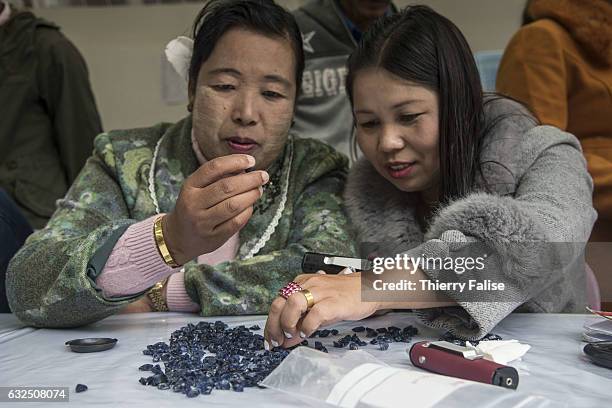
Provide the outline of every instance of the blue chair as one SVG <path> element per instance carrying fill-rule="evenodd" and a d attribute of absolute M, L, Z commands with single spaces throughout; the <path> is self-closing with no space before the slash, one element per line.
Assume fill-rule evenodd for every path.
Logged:
<path fill-rule="evenodd" d="M 503 50 L 493 50 L 489 51 L 481 51 L 474 54 L 475 59 L 480 76 L 483 89 L 483 91 L 490 92 L 494 92 L 495 90 L 496 77 L 499 65 L 503 54 Z"/>

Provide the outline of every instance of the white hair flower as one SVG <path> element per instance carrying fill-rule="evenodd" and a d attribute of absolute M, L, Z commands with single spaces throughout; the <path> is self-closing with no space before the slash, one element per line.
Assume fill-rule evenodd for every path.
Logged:
<path fill-rule="evenodd" d="M 167 59 L 177 73 L 187 82 L 189 78 L 189 67 L 193 51 L 193 41 L 190 37 L 180 36 L 168 43 L 165 49 L 165 54 Z"/>

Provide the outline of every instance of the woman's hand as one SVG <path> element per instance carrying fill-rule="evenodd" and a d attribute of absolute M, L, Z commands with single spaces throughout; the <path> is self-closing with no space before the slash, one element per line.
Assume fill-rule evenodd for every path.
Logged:
<path fill-rule="evenodd" d="M 266 171 L 243 172 L 255 165 L 255 159 L 248 155 L 235 154 L 216 158 L 204 164 L 185 180 L 173 211 L 164 217 L 162 227 L 167 246 L 175 261 L 181 265 L 203 254 L 211 252 L 223 245 L 229 238 L 246 225 L 252 215 L 253 205 L 262 195 L 262 186 L 268 182 L 269 176 Z"/>
<path fill-rule="evenodd" d="M 314 298 L 314 305 L 306 314 L 307 304 L 306 296 L 297 291 L 286 300 L 278 296 L 272 303 L 266 324 L 264 335 L 269 344 L 276 346 L 290 347 L 298 344 L 320 327 L 330 325 L 343 320 L 360 320 L 373 314 L 379 306 L 377 302 L 361 302 L 361 278 L 360 273 L 331 275 L 321 274 L 308 274 L 300 275 L 293 280 L 303 288 L 310 291 Z"/>

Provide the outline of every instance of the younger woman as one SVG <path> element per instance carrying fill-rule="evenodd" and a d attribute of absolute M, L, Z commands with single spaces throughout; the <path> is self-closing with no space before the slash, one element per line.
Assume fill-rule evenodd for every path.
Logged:
<path fill-rule="evenodd" d="M 442 328 L 466 339 L 479 339 L 513 310 L 544 312 L 569 312 L 582 308 L 584 265 L 580 255 L 596 217 L 592 204 L 592 185 L 577 138 L 554 127 L 542 126 L 517 103 L 498 97 L 483 97 L 477 69 L 468 44 L 454 24 L 427 7 L 417 6 L 378 21 L 367 33 L 348 63 L 347 91 L 353 108 L 357 142 L 365 156 L 353 166 L 345 193 L 346 206 L 362 242 L 388 243 L 406 249 L 407 256 L 451 260 L 458 266 L 462 257 L 483 258 L 479 278 L 494 278 L 505 287 L 498 297 L 484 297 L 448 286 L 447 290 L 433 291 L 418 285 L 399 301 L 363 301 L 361 273 L 334 275 L 301 275 L 296 278 L 297 290 L 286 291 L 272 303 L 266 328 L 266 338 L 273 345 L 293 346 L 319 327 L 343 320 L 360 320 L 381 309 L 421 309 L 419 315 L 430 326 Z M 415 265 L 410 280 L 452 283 L 462 271 L 434 266 Z M 399 273 L 394 268 L 378 276 L 385 277 Z"/>

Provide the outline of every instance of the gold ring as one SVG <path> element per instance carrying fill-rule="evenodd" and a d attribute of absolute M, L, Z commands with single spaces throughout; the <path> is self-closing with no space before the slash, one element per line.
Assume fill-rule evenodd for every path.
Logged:
<path fill-rule="evenodd" d="M 299 292 L 302 293 L 304 295 L 307 301 L 307 310 L 310 310 L 314 305 L 315 304 L 313 295 L 312 294 L 309 290 L 305 289 L 303 289 Z"/>

